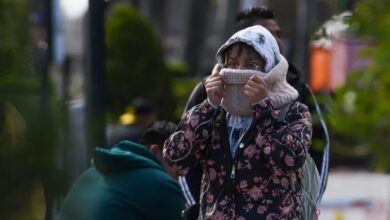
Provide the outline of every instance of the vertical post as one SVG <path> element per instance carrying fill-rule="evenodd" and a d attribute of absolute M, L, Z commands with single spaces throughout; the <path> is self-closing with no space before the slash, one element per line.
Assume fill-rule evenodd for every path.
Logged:
<path fill-rule="evenodd" d="M 51 7 L 51 0 L 42 0 L 36 2 L 35 9 L 39 14 L 43 18 L 37 23 L 35 28 L 39 30 L 39 35 L 38 33 L 37 39 L 34 39 L 34 49 L 33 51 L 34 55 L 34 59 L 35 71 L 39 74 L 40 80 L 40 94 L 41 110 L 43 115 L 46 115 L 48 112 L 48 98 L 49 94 L 48 69 L 51 57 L 51 34 L 52 30 Z"/>
<path fill-rule="evenodd" d="M 105 0 L 89 0 L 88 25 L 87 48 L 87 58 L 88 64 L 86 77 L 87 113 L 87 128 L 88 140 L 87 138 L 88 150 L 87 152 L 89 159 L 92 155 L 92 150 L 97 146 L 105 146 L 105 129 L 106 95 L 106 87 L 105 82 L 106 82 L 105 59 L 105 41 L 104 20 Z"/>
<path fill-rule="evenodd" d="M 52 113 L 49 102 L 49 82 L 48 78 L 49 72 L 49 66 L 51 61 L 52 55 L 52 0 L 43 0 L 40 2 L 42 8 L 40 9 L 43 16 L 43 29 L 45 33 L 39 41 L 45 42 L 47 44 L 45 46 L 41 45 L 37 41 L 35 46 L 36 64 L 36 70 L 40 76 L 40 113 L 41 121 L 39 134 L 42 134 L 42 132 L 52 128 L 51 124 L 52 122 Z M 51 180 L 51 171 L 45 170 L 40 178 L 42 182 L 45 192 L 45 205 L 46 207 L 45 220 L 49 220 L 53 219 L 52 206 L 53 208 L 53 199 L 54 197 L 53 192 L 48 185 L 50 184 Z M 46 145 L 47 144 L 55 144 L 51 146 L 55 148 L 56 141 L 53 137 L 49 138 L 45 138 L 41 137 L 38 142 L 38 144 Z"/>
<path fill-rule="evenodd" d="M 199 75 L 199 70 L 200 58 L 202 54 L 203 45 L 205 41 L 206 23 L 208 18 L 208 14 L 209 0 L 191 0 L 189 4 L 190 4 L 190 11 L 188 29 L 186 37 L 186 51 L 185 58 L 188 63 L 190 70 L 193 75 Z"/>
<path fill-rule="evenodd" d="M 225 22 L 224 26 L 226 27 L 224 29 L 222 42 L 223 42 L 231 36 L 234 32 L 235 22 L 235 18 L 238 12 L 240 2 L 237 0 L 228 0 L 227 10 L 226 15 Z"/>
<path fill-rule="evenodd" d="M 313 5 L 314 7 L 313 1 L 309 0 L 297 0 L 297 9 L 296 38 L 294 48 L 295 46 L 295 52 L 294 56 L 297 67 L 301 70 L 303 79 L 306 81 L 308 80 L 309 48 L 309 42 L 310 38 L 309 27 L 310 25 L 309 20 L 313 18 L 309 13 L 314 10 Z"/>

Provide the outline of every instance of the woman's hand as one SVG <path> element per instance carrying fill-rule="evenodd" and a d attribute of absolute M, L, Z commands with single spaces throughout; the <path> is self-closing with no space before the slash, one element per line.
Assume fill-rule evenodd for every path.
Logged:
<path fill-rule="evenodd" d="M 251 77 L 250 78 L 245 86 L 244 91 L 244 92 L 252 104 L 258 103 L 260 101 L 266 97 L 267 97 L 268 93 L 265 81 L 259 77 L 255 75 Z"/>
<path fill-rule="evenodd" d="M 218 106 L 222 103 L 221 102 L 224 92 L 224 85 L 222 77 L 218 72 L 213 72 L 213 74 L 205 81 L 205 85 L 207 96 L 210 102 L 214 105 Z"/>

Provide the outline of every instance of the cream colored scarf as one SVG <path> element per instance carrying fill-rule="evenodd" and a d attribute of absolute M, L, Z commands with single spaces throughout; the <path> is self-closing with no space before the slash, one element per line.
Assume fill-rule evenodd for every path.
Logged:
<path fill-rule="evenodd" d="M 266 82 L 268 92 L 268 96 L 274 108 L 277 109 L 288 103 L 289 103 L 297 99 L 299 94 L 292 86 L 287 83 L 286 76 L 288 68 L 288 63 L 282 55 L 280 57 L 280 62 L 268 73 L 264 73 L 260 71 L 250 70 L 245 70 L 229 69 L 225 68 L 221 69 L 220 73 L 224 80 L 225 84 L 225 94 L 222 100 L 221 106 L 230 114 L 242 116 L 252 116 L 252 105 L 244 92 L 244 87 L 252 75 L 257 75 Z"/>

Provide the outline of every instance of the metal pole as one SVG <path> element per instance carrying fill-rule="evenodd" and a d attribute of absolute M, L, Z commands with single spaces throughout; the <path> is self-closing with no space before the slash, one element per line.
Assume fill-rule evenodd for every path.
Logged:
<path fill-rule="evenodd" d="M 209 5 L 209 0 L 191 0 L 189 4 L 190 4 L 190 9 L 189 22 L 186 37 L 186 51 L 185 58 L 189 66 L 190 70 L 193 75 L 200 75 L 199 71 L 199 67 L 201 59 L 200 60 L 202 53 L 203 45 L 205 41 L 206 29 L 206 24 L 208 17 L 207 17 Z"/>
<path fill-rule="evenodd" d="M 224 34 L 223 37 L 222 42 L 223 42 L 229 38 L 234 32 L 235 21 L 235 17 L 238 12 L 240 2 L 237 0 L 228 0 L 227 11 L 226 13 L 225 24 L 224 23 L 225 28 L 223 34 Z"/>
<path fill-rule="evenodd" d="M 106 80 L 105 57 L 106 52 L 105 47 L 104 15 L 105 5 L 105 0 L 89 0 L 88 27 L 87 45 L 88 51 L 87 50 L 88 60 L 88 68 L 86 80 L 87 108 L 88 149 L 87 153 L 91 158 L 93 149 L 97 146 L 105 146 L 105 129 L 106 95 L 106 86 L 105 84 Z"/>
<path fill-rule="evenodd" d="M 297 9 L 296 38 L 294 48 L 295 46 L 295 62 L 299 70 L 301 70 L 303 79 L 306 81 L 308 80 L 308 75 L 309 53 L 309 43 L 310 37 L 309 28 L 312 23 L 308 23 L 313 19 L 313 16 L 309 16 L 314 12 L 314 2 L 310 0 L 297 0 Z"/>

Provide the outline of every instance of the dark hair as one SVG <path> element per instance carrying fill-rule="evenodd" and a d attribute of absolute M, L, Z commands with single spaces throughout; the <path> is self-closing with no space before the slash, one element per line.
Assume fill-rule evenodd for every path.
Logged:
<path fill-rule="evenodd" d="M 254 22 L 259 19 L 275 19 L 273 11 L 269 8 L 264 6 L 255 6 L 257 7 L 253 7 L 240 11 L 237 15 L 235 19 L 236 23 L 236 30 L 240 30 L 253 25 Z"/>
<path fill-rule="evenodd" d="M 171 134 L 175 131 L 176 127 L 176 126 L 173 122 L 163 121 L 158 121 L 154 123 L 144 132 L 144 133 L 138 143 L 148 146 L 155 144 L 162 146 L 164 143 L 166 139 L 168 139 Z"/>

